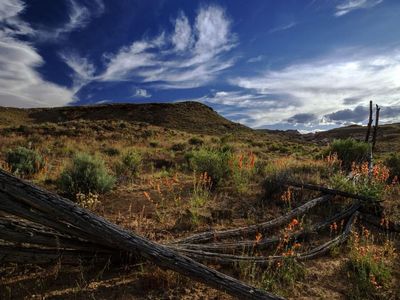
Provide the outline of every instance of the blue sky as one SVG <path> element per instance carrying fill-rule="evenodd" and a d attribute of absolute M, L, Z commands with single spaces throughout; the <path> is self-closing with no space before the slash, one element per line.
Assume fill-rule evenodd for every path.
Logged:
<path fill-rule="evenodd" d="M 321 130 L 353 123 L 366 123 L 368 101 L 371 99 L 382 106 L 381 115 L 384 122 L 400 122 L 400 0 L 296 0 L 211 1 L 59 0 L 0 0 L 0 105 L 18 107 L 39 107 L 116 102 L 170 102 L 194 100 L 207 104 L 229 119 L 257 128 L 296 129 L 307 131 Z"/>

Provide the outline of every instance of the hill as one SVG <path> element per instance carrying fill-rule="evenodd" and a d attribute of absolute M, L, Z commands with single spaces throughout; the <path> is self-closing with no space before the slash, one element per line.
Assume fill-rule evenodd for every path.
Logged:
<path fill-rule="evenodd" d="M 311 134 L 303 135 L 303 138 L 309 141 L 316 142 L 327 142 L 331 141 L 335 139 L 342 139 L 351 137 L 359 140 L 363 140 L 366 134 L 367 128 L 366 126 L 354 125 L 350 125 L 352 126 L 341 127 L 326 131 Z M 377 140 L 377 150 L 380 152 L 393 152 L 400 151 L 400 123 L 394 123 L 392 124 L 380 125 L 378 129 Z"/>
<path fill-rule="evenodd" d="M 228 133 L 235 131 L 249 131 L 250 129 L 240 124 L 232 122 L 222 117 L 211 108 L 198 102 L 187 101 L 189 102 L 169 103 L 127 104 L 113 104 L 86 106 L 74 106 L 51 108 L 20 109 L 0 107 L 0 127 L 47 123 L 58 123 L 81 120 L 92 121 L 115 121 L 140 122 L 167 128 L 194 133 L 221 134 Z"/>

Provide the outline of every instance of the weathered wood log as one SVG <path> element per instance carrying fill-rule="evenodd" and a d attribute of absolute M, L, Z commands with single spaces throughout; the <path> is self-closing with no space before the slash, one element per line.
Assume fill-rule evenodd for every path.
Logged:
<path fill-rule="evenodd" d="M 369 141 L 369 140 L 371 129 L 372 124 L 373 120 L 372 118 L 373 112 L 372 106 L 373 102 L 371 101 L 370 100 L 369 107 L 369 120 L 367 126 L 367 131 L 365 141 L 367 144 Z"/>
<path fill-rule="evenodd" d="M 87 234 L 92 236 L 97 239 L 101 239 L 110 247 L 123 251 L 130 252 L 143 257 L 154 263 L 160 267 L 170 269 L 196 280 L 218 289 L 226 292 L 236 297 L 244 299 L 283 299 L 283 298 L 253 287 L 206 266 L 165 246 L 160 245 L 135 234 L 122 229 L 106 220 L 80 207 L 74 203 L 66 199 L 37 187 L 27 182 L 21 180 L 0 169 L 0 190 L 3 194 L 12 195 L 12 198 L 41 212 L 48 215 L 54 220 L 63 221 L 63 226 L 68 227 L 68 224 L 72 224 Z M 0 202 L 3 201 L 2 195 L 0 195 Z"/>
<path fill-rule="evenodd" d="M 216 263 L 223 265 L 230 265 L 236 263 L 247 262 L 262 266 L 266 266 L 275 261 L 286 259 L 289 257 L 284 255 L 269 256 L 265 257 L 259 256 L 245 256 L 224 254 L 195 250 L 176 248 L 179 251 L 194 258 L 205 262 Z M 346 241 L 350 233 L 358 212 L 355 212 L 349 219 L 343 232 L 333 239 L 307 252 L 289 256 L 299 261 L 310 260 L 328 253 L 332 249 L 340 245 Z"/>
<path fill-rule="evenodd" d="M 0 219 L 0 239 L 14 243 L 22 243 L 36 245 L 51 248 L 55 248 L 59 250 L 67 249 L 80 250 L 96 253 L 112 253 L 113 249 L 102 247 L 104 246 L 93 244 L 93 243 L 76 239 L 69 236 L 63 235 L 48 228 L 41 228 L 33 226 L 33 224 L 29 224 L 14 220 L 6 219 Z"/>
<path fill-rule="evenodd" d="M 382 202 L 374 198 L 364 196 L 346 192 L 341 190 L 333 189 L 321 186 L 310 184 L 291 181 L 286 181 L 281 183 L 287 186 L 291 186 L 305 189 L 317 191 L 327 194 L 345 197 L 373 203 L 377 203 Z"/>
<path fill-rule="evenodd" d="M 266 222 L 244 227 L 220 231 L 211 231 L 200 233 L 178 240 L 174 242 L 175 244 L 194 243 L 202 243 L 207 242 L 213 240 L 217 240 L 226 238 L 230 238 L 240 236 L 250 236 L 260 232 L 260 233 L 280 226 L 285 224 L 289 222 L 293 219 L 303 215 L 309 211 L 309 210 L 318 205 L 328 201 L 332 198 L 329 194 L 321 197 L 313 199 L 298 207 L 292 210 L 286 214 L 275 219 Z"/>
<path fill-rule="evenodd" d="M 84 260 L 88 261 L 92 260 L 98 262 L 104 262 L 111 259 L 111 254 L 89 252 L 76 250 L 60 250 L 36 248 L 27 248 L 8 245 L 0 245 L 0 263 L 7 263 L 34 264 L 52 264 L 60 261 L 64 264 L 78 265 Z"/>
<path fill-rule="evenodd" d="M 46 214 L 42 212 L 32 208 L 25 204 L 17 201 L 12 197 L 8 194 L 1 191 L 0 188 L 0 211 L 17 216 L 35 223 L 37 223 L 50 228 L 64 234 L 75 237 L 78 240 L 84 240 L 86 241 L 91 240 L 91 241 L 106 247 L 108 246 L 103 239 L 99 239 L 91 235 L 86 233 L 75 226 L 70 224 L 63 223 L 63 221 L 51 218 Z"/>
<path fill-rule="evenodd" d="M 202 244 L 174 244 L 173 246 L 178 249 L 183 249 L 198 250 L 210 252 L 227 253 L 227 252 L 242 251 L 250 250 L 251 251 L 256 250 L 260 250 L 269 248 L 275 245 L 281 241 L 281 237 L 275 236 L 276 237 L 264 238 L 257 242 L 254 240 L 238 241 L 233 242 Z M 307 237 L 313 234 L 320 232 L 328 227 L 334 222 L 337 222 L 350 216 L 360 207 L 360 203 L 355 203 L 346 209 L 338 213 L 326 220 L 320 223 L 313 226 L 312 228 L 293 233 L 288 236 L 288 242 L 298 241 Z"/>

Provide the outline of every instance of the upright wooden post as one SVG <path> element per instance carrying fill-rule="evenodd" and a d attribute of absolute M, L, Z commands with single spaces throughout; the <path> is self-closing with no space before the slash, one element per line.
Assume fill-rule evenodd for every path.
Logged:
<path fill-rule="evenodd" d="M 369 140 L 371 130 L 371 126 L 373 121 L 372 117 L 373 113 L 372 104 L 372 100 L 370 101 L 369 110 L 369 119 L 368 123 L 366 136 L 365 141 L 366 142 L 370 141 Z"/>
<path fill-rule="evenodd" d="M 379 122 L 380 107 L 377 104 L 376 106 L 376 111 L 375 122 L 373 134 L 372 143 L 372 151 L 374 151 L 376 143 L 377 134 Z"/>

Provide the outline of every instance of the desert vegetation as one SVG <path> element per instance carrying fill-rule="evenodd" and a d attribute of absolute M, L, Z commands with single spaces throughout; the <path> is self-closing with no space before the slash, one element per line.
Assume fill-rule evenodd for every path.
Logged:
<path fill-rule="evenodd" d="M 166 112 L 172 121 L 166 124 L 153 124 L 140 112 L 140 121 L 125 118 L 106 120 L 64 117 L 63 121 L 51 114 L 43 114 L 48 119 L 30 124 L 27 116 L 13 124 L 2 124 L 0 139 L 1 168 L 15 175 L 28 180 L 41 187 L 58 193 L 125 229 L 175 250 L 256 287 L 286 298 L 396 299 L 400 297 L 397 223 L 400 217 L 399 158 L 384 142 L 378 143 L 372 168 L 368 163 L 369 145 L 361 139 L 332 137 L 327 143 L 268 132 L 259 132 L 221 121 L 213 113 L 212 119 L 217 125 L 208 131 L 198 124 L 191 129 L 185 120 L 195 123 L 198 117 L 175 118 L 174 114 L 183 114 L 180 107 Z M 42 265 L 7 262 L 1 264 L 0 299 L 24 298 L 31 295 L 44 298 L 80 298 L 84 297 L 121 299 L 147 297 L 154 299 L 179 298 L 202 298 L 231 299 L 229 295 L 170 271 L 159 269 L 151 263 L 141 260 L 120 263 L 97 261 L 93 258 L 66 265 L 61 259 Z M 363 201 L 340 195 L 327 196 L 319 191 L 306 188 L 306 184 L 360 196 Z M 304 214 L 292 212 L 305 206 Z M 268 222 L 277 218 L 279 222 L 272 226 Z M 203 233 L 212 235 L 202 242 Z M 236 234 L 226 234 L 229 228 Z"/>

